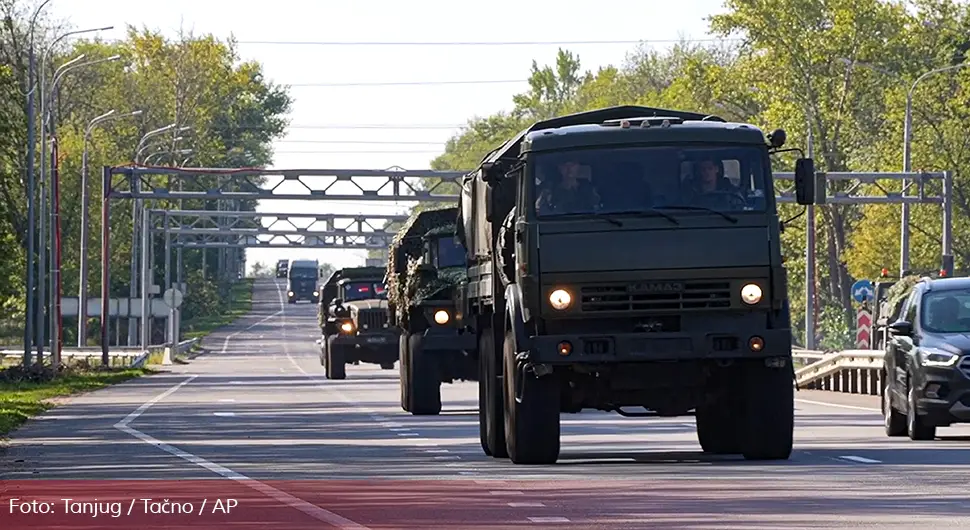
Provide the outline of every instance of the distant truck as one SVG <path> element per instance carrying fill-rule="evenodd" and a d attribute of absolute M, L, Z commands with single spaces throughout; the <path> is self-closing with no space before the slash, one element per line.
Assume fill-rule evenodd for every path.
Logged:
<path fill-rule="evenodd" d="M 276 278 L 286 278 L 289 265 L 289 260 L 278 260 L 276 267 Z"/>
<path fill-rule="evenodd" d="M 306 300 L 314 303 L 318 303 L 319 293 L 318 287 L 319 277 L 319 265 L 317 260 L 292 260 L 288 263 L 287 272 L 287 294 L 289 303 L 294 304 L 301 300 Z"/>
<path fill-rule="evenodd" d="M 322 333 L 320 360 L 325 369 L 327 379 L 346 379 L 345 365 L 362 362 L 378 364 L 385 369 L 393 369 L 398 355 L 398 333 L 388 324 L 387 297 L 383 280 L 385 269 L 381 267 L 345 268 L 334 272 L 322 288 L 318 310 L 318 320 Z"/>
<path fill-rule="evenodd" d="M 624 105 L 537 122 L 494 150 L 462 182 L 458 236 L 467 250 L 468 263 L 461 323 L 476 330 L 480 363 L 479 420 L 483 452 L 521 464 L 556 463 L 560 450 L 560 413 L 596 409 L 632 416 L 695 416 L 700 447 L 707 453 L 740 454 L 751 460 L 789 459 L 792 450 L 794 404 L 790 312 L 770 154 L 778 152 L 786 140 L 782 130 L 766 135 L 756 127 L 698 113 Z M 815 179 L 813 160 L 801 158 L 795 164 L 795 200 L 801 205 L 814 204 Z"/>
<path fill-rule="evenodd" d="M 456 314 L 458 289 L 466 276 L 465 249 L 454 239 L 458 207 L 422 211 L 412 215 L 392 241 L 387 264 L 388 308 L 390 324 L 401 331 L 399 346 L 399 366 L 402 409 L 416 415 L 435 415 L 440 413 L 442 406 L 440 389 L 443 382 L 451 383 L 456 380 L 476 381 L 478 368 L 476 336 L 457 325 Z"/>

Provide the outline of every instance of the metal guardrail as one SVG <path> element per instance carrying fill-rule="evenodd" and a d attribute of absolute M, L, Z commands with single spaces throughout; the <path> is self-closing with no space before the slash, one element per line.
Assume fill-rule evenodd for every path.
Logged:
<path fill-rule="evenodd" d="M 884 352 L 880 350 L 847 350 L 822 354 L 816 358 L 816 352 L 804 352 L 800 358 L 810 361 L 795 370 L 795 385 L 801 389 L 811 389 L 870 395 L 881 395 Z M 798 358 L 793 350 L 793 356 Z"/>
<path fill-rule="evenodd" d="M 199 338 L 193 338 L 179 343 L 173 348 L 168 345 L 151 345 L 147 349 L 135 348 L 122 348 L 109 350 L 109 358 L 113 366 L 120 366 L 136 368 L 144 366 L 145 362 L 154 354 L 160 353 L 164 355 L 162 364 L 171 364 L 172 356 L 189 351 L 199 343 Z M 61 353 L 62 361 L 66 364 L 79 360 L 95 360 L 100 364 L 102 353 L 101 346 L 64 349 Z M 0 353 L 0 364 L 6 364 L 7 360 L 12 358 L 21 359 L 23 355 L 23 349 L 2 349 Z M 45 351 L 44 362 L 50 364 L 50 353 Z"/>

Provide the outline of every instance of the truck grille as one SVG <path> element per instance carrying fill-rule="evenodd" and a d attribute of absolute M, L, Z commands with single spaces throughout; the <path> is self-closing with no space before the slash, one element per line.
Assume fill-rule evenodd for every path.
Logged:
<path fill-rule="evenodd" d="M 384 330 L 388 320 L 387 310 L 383 309 L 367 309 L 358 311 L 358 320 L 357 325 L 359 330 L 363 331 L 368 330 Z"/>
<path fill-rule="evenodd" d="M 731 307 L 731 283 L 727 281 L 693 281 L 687 282 L 668 281 L 664 282 L 638 282 L 629 284 L 586 286 L 581 288 L 581 311 L 586 312 L 673 310 L 727 308 Z"/>
<path fill-rule="evenodd" d="M 960 370 L 966 377 L 970 378 L 970 356 L 964 356 L 961 360 L 958 366 Z"/>

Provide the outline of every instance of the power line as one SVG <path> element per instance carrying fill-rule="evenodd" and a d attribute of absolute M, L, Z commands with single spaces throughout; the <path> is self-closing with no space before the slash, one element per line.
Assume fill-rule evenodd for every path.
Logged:
<path fill-rule="evenodd" d="M 468 80 L 434 81 L 368 82 L 328 83 L 298 83 L 294 84 L 280 83 L 282 85 L 295 88 L 318 87 L 352 87 L 375 86 L 421 86 L 444 85 L 462 85 L 485 84 L 508 84 L 529 82 L 525 79 L 517 79 L 513 80 Z"/>
<path fill-rule="evenodd" d="M 379 151 L 362 150 L 358 151 L 323 150 L 322 150 L 315 150 L 311 151 L 275 151 L 273 155 L 286 154 L 406 154 L 442 154 L 444 150 L 401 150 Z"/>
<path fill-rule="evenodd" d="M 467 124 L 315 124 L 313 125 L 301 124 L 286 126 L 290 129 L 374 129 L 397 130 L 411 130 L 422 129 L 431 130 L 454 129 L 463 127 Z M 252 127 L 258 129 L 265 128 L 261 126 L 241 126 L 240 128 Z"/>
<path fill-rule="evenodd" d="M 615 45 L 676 43 L 689 42 L 693 43 L 706 42 L 721 42 L 740 41 L 741 39 L 706 38 L 702 39 L 651 39 L 629 40 L 577 41 L 458 41 L 424 42 L 349 41 L 237 41 L 238 44 L 255 45 L 301 45 L 324 46 L 536 46 L 559 45 Z"/>
<path fill-rule="evenodd" d="M 440 146 L 446 142 L 414 141 L 401 141 L 371 140 L 287 140 L 276 140 L 277 143 L 295 143 L 318 144 L 374 144 L 397 145 L 431 145 Z"/>

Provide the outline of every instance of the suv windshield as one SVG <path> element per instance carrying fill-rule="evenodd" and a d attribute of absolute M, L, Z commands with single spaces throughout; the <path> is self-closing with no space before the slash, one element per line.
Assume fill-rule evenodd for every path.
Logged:
<path fill-rule="evenodd" d="M 770 167 L 766 148 L 755 146 L 707 147 L 663 146 L 659 147 L 609 147 L 535 154 L 532 164 L 535 185 L 536 211 L 539 217 L 576 214 L 605 214 L 671 208 L 671 213 L 694 210 L 703 211 L 709 209 L 721 212 L 765 211 L 767 207 L 766 196 L 769 190 Z"/>
<path fill-rule="evenodd" d="M 382 283 L 367 282 L 349 282 L 343 286 L 343 301 L 349 301 L 371 299 L 387 299 L 385 287 Z"/>
<path fill-rule="evenodd" d="M 923 330 L 933 333 L 970 333 L 970 290 L 948 290 L 944 291 L 931 291 L 924 293 L 922 303 L 920 321 L 920 325 Z"/>
<path fill-rule="evenodd" d="M 455 237 L 444 237 L 437 240 L 437 267 L 441 268 L 452 267 L 465 266 L 466 262 L 465 251 L 464 247 L 456 241 Z"/>

